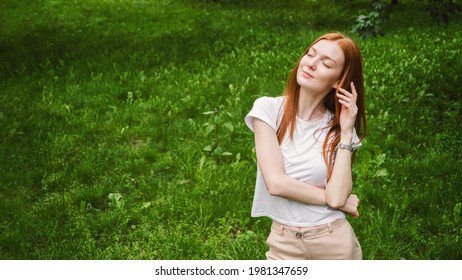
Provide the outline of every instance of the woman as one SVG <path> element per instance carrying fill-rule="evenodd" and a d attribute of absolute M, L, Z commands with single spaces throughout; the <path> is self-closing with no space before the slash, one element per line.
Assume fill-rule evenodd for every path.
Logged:
<path fill-rule="evenodd" d="M 314 41 L 303 54 L 289 76 L 283 96 L 258 98 L 245 120 L 249 128 L 254 131 L 258 166 L 255 193 L 252 209 L 252 217 L 269 216 L 273 222 L 267 242 L 270 250 L 266 253 L 267 259 L 362 259 L 361 248 L 352 228 L 346 218 L 346 214 L 351 214 L 354 219 L 359 216 L 358 208 L 359 200 L 356 195 L 351 194 L 352 188 L 352 155 L 354 150 L 360 146 L 365 134 L 366 123 L 364 103 L 363 75 L 361 54 L 356 44 L 350 39 L 340 33 L 328 33 Z"/>

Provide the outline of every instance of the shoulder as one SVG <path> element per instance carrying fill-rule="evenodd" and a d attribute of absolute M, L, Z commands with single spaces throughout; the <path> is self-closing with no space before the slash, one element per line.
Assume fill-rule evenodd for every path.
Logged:
<path fill-rule="evenodd" d="M 245 121 L 248 127 L 253 131 L 252 119 L 255 118 L 262 120 L 268 124 L 275 130 L 277 130 L 277 120 L 280 114 L 280 111 L 285 98 L 284 96 L 274 97 L 263 96 L 256 99 L 250 112 L 246 115 Z"/>
<path fill-rule="evenodd" d="M 264 96 L 256 99 L 254 103 L 254 107 L 266 108 L 271 109 L 277 109 L 281 106 L 285 99 L 285 97 L 284 96 L 272 97 Z"/>

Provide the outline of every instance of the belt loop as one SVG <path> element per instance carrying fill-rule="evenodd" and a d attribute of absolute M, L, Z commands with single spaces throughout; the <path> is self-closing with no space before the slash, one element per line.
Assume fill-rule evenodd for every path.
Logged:
<path fill-rule="evenodd" d="M 281 236 L 284 236 L 284 231 L 285 227 L 282 225 L 280 225 L 281 231 Z"/>
<path fill-rule="evenodd" d="M 332 233 L 333 231 L 333 226 L 331 222 L 330 221 L 327 225 L 328 227 L 329 233 Z"/>

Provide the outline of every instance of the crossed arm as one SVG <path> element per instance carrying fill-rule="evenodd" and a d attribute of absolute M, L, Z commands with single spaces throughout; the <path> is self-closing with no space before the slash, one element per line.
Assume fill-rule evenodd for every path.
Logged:
<path fill-rule="evenodd" d="M 339 209 L 356 217 L 359 215 L 357 209 L 359 201 L 356 196 L 351 194 L 352 187 L 351 164 L 351 152 L 347 150 L 338 150 L 333 171 L 325 190 L 316 186 L 300 181 L 285 174 L 284 161 L 274 129 L 262 120 L 254 118 L 253 123 L 255 138 L 257 160 L 269 193 L 274 196 L 278 196 L 306 204 L 319 205 L 329 205 L 330 207 Z M 342 135 L 341 140 L 350 144 L 352 135 Z M 350 139 L 344 139 L 349 137 Z"/>

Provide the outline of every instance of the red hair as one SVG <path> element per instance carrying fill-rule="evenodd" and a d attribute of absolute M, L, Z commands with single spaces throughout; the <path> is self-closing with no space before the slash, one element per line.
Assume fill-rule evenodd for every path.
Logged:
<path fill-rule="evenodd" d="M 300 61 L 307 53 L 313 45 L 322 40 L 334 41 L 339 45 L 343 52 L 345 57 L 345 61 L 343 69 L 339 77 L 339 87 L 343 88 L 351 92 L 350 83 L 353 82 L 357 92 L 357 103 L 358 111 L 354 127 L 361 140 L 363 140 L 366 133 L 366 121 L 364 101 L 364 83 L 362 61 L 360 50 L 353 40 L 340 33 L 329 33 L 323 35 L 317 39 L 307 48 L 299 59 L 297 64 L 292 70 L 288 78 L 284 91 L 286 97 L 283 115 L 277 133 L 279 144 L 281 144 L 287 131 L 292 139 L 295 127 L 300 91 L 300 86 L 297 82 L 297 73 Z M 341 106 L 336 97 L 336 89 L 331 89 L 324 99 L 324 105 L 334 116 L 327 125 L 328 130 L 326 138 L 323 144 L 323 155 L 328 170 L 329 179 L 333 169 L 334 151 L 340 140 L 340 125 L 339 121 Z"/>

